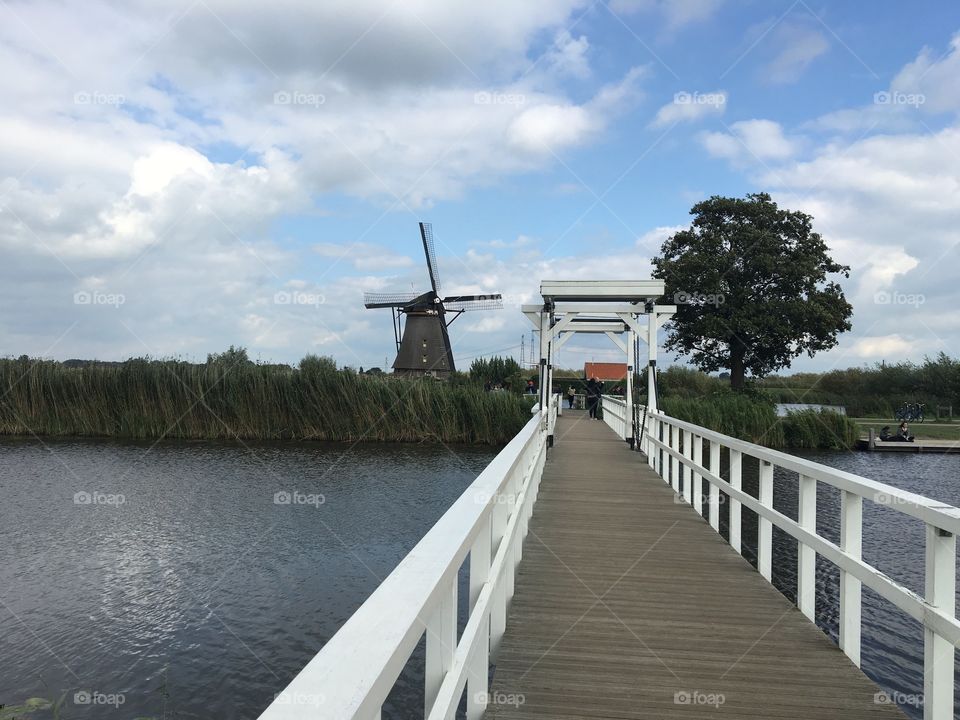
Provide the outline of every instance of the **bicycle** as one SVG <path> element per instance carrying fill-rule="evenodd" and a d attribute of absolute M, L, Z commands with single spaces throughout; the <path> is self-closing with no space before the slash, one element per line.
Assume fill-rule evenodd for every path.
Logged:
<path fill-rule="evenodd" d="M 904 403 L 895 413 L 895 420 L 902 422 L 915 422 L 924 423 L 924 418 L 923 409 L 925 405 L 921 403 Z"/>

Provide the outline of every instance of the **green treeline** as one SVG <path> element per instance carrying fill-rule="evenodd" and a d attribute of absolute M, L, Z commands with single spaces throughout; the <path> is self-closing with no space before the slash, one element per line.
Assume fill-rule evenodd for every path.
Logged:
<path fill-rule="evenodd" d="M 474 383 L 462 381 L 446 383 L 428 379 L 405 379 L 382 375 L 359 374 L 349 369 L 337 369 L 332 359 L 308 356 L 296 367 L 252 363 L 241 348 L 210 356 L 205 364 L 143 358 L 110 364 L 93 363 L 69 364 L 23 358 L 0 360 L 0 435 L 32 435 L 239 440 L 424 441 L 488 444 L 505 444 L 530 419 L 529 403 L 515 393 L 488 393 Z"/>

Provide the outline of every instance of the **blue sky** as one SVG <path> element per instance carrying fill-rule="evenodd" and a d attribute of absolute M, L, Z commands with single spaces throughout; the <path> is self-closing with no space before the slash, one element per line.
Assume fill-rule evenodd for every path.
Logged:
<path fill-rule="evenodd" d="M 0 112 L 0 239 L 7 261 L 1 269 L 0 353 L 55 357 L 203 356 L 232 344 L 246 346 L 254 357 L 292 363 L 308 352 L 333 355 L 342 365 L 381 365 L 393 347 L 389 313 L 363 310 L 362 291 L 420 289 L 426 285 L 416 221 L 433 222 L 447 291 L 505 293 L 505 310 L 458 319 L 453 334 L 458 359 L 517 346 L 528 327 L 517 306 L 533 300 L 541 278 L 643 278 L 662 239 L 689 221 L 689 207 L 704 197 L 766 190 L 787 207 L 809 212 L 837 258 L 854 269 L 844 286 L 855 308 L 854 328 L 834 351 L 796 362 L 796 369 L 825 369 L 946 352 L 960 356 L 954 275 L 960 238 L 960 41 L 960 5 L 944 2 L 809 3 L 714 0 L 496 1 L 479 7 L 433 2 L 280 3 L 210 2 L 102 4 L 6 3 L 0 10 L 3 108 Z M 612 345 L 580 339 L 567 345 L 560 364 L 618 358 Z"/>

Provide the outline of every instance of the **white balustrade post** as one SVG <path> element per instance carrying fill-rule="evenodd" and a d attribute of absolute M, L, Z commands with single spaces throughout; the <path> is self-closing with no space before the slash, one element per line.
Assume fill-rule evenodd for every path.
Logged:
<path fill-rule="evenodd" d="M 758 570 L 767 581 L 772 581 L 772 521 L 758 514 Z M 759 501 L 762 506 L 769 508 L 773 508 L 773 479 L 774 469 L 772 463 L 760 459 L 759 482 Z"/>
<path fill-rule="evenodd" d="M 692 482 L 691 494 L 693 501 L 693 507 L 699 515 L 703 516 L 703 488 L 702 477 L 700 473 L 694 470 L 691 478 Z M 691 461 L 696 465 L 702 464 L 703 446 L 703 442 L 702 437 L 693 434 L 690 452 Z"/>
<path fill-rule="evenodd" d="M 485 617 L 481 622 L 479 630 L 480 641 L 467 662 L 467 683 L 466 712 L 467 720 L 480 720 L 486 709 L 489 690 L 489 645 L 487 641 L 489 634 L 489 617 Z"/>
<path fill-rule="evenodd" d="M 491 536 L 492 514 L 482 526 L 478 536 L 473 545 L 470 552 L 469 581 L 470 594 L 469 599 L 470 613 L 474 609 L 480 592 L 489 579 L 491 563 Z"/>
<path fill-rule="evenodd" d="M 425 716 L 429 714 L 441 686 L 445 674 L 451 669 L 457 642 L 457 580 L 455 576 L 437 606 L 431 614 L 426 627 L 425 695 Z"/>
<path fill-rule="evenodd" d="M 731 496 L 729 514 L 729 540 L 732 547 L 740 554 L 742 548 L 741 519 L 742 503 Z M 739 450 L 729 449 L 730 480 L 731 487 L 738 490 L 742 489 L 742 454 Z"/>
<path fill-rule="evenodd" d="M 798 540 L 797 606 L 810 621 L 815 621 L 815 603 L 816 581 L 815 575 L 816 553 L 813 548 Z M 816 535 L 816 516 L 817 482 L 815 478 L 800 475 L 798 491 L 798 525 Z"/>
<path fill-rule="evenodd" d="M 709 485 L 709 524 L 715 531 L 719 531 L 719 509 L 720 501 L 719 488 L 716 484 L 711 482 Z M 717 477 L 721 477 L 720 468 L 720 451 L 721 447 L 719 441 L 711 440 L 709 444 L 710 468 L 710 472 Z"/>
<path fill-rule="evenodd" d="M 860 665 L 861 633 L 861 613 L 862 601 L 860 580 L 841 569 L 840 574 L 840 647 L 858 668 Z M 841 522 L 840 549 L 855 559 L 860 559 L 862 550 L 862 496 L 846 491 L 841 491 Z"/>
<path fill-rule="evenodd" d="M 680 486 L 678 471 L 678 463 L 676 457 L 672 454 L 670 454 L 669 464 L 670 468 L 670 476 L 672 488 L 675 492 L 679 492 Z M 673 425 L 669 425 L 670 435 L 669 447 L 676 452 L 679 446 L 679 429 Z"/>
<path fill-rule="evenodd" d="M 686 472 L 682 468 L 680 474 L 682 494 L 685 501 L 688 505 L 692 503 L 692 468 L 693 454 L 692 450 L 694 439 L 692 432 L 683 429 L 682 433 L 683 443 L 682 456 L 690 461 L 690 465 L 686 465 Z"/>
<path fill-rule="evenodd" d="M 954 716 L 954 682 L 955 650 L 951 642 L 928 627 L 924 626 L 924 720 L 951 720 Z M 955 617 L 956 546 L 955 535 L 928 524 L 926 528 L 925 601 L 950 617 Z"/>

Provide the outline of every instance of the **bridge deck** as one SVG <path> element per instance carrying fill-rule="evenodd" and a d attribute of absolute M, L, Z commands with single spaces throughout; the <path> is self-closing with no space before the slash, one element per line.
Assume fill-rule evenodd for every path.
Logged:
<path fill-rule="evenodd" d="M 874 702 L 878 688 L 821 632 L 742 558 L 689 507 L 675 503 L 673 492 L 603 422 L 590 420 L 584 412 L 568 411 L 558 422 L 555 448 L 551 450 L 524 548 L 507 625 L 495 671 L 487 717 L 568 720 L 591 718 L 846 718 L 904 718 L 898 707 Z"/>

